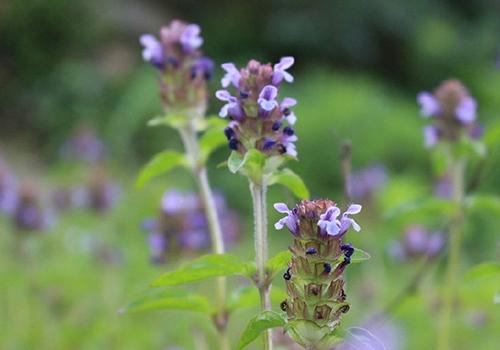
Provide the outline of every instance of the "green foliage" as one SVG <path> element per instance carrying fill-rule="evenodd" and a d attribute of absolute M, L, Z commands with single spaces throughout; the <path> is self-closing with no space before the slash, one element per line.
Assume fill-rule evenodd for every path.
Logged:
<path fill-rule="evenodd" d="M 476 280 L 482 278 L 493 278 L 500 282 L 500 262 L 486 262 L 478 265 L 474 267 L 466 273 L 465 278 L 466 281 Z M 498 287 L 500 288 L 500 283 Z"/>
<path fill-rule="evenodd" d="M 322 350 L 330 349 L 343 340 L 328 326 L 321 327 L 309 320 L 302 319 L 300 320 L 291 320 L 286 324 L 285 329 L 293 340 L 306 348 L 312 348 Z"/>
<path fill-rule="evenodd" d="M 155 280 L 150 284 L 155 287 L 160 286 L 172 286 L 195 282 L 210 278 L 224 276 L 245 275 L 248 270 L 248 265 L 245 263 L 237 256 L 229 254 L 212 254 L 208 255 L 204 255 L 189 262 L 177 270 L 165 273 Z"/>
<path fill-rule="evenodd" d="M 126 313 L 147 311 L 160 310 L 176 310 L 193 311 L 208 314 L 212 312 L 212 309 L 208 300 L 205 296 L 191 293 L 185 290 L 173 289 L 165 289 L 161 290 L 155 290 L 151 291 L 120 309 L 118 313 Z"/>
<path fill-rule="evenodd" d="M 490 213 L 496 215 L 500 214 L 500 199 L 497 197 L 489 195 L 478 194 L 476 195 L 472 195 L 466 198 L 466 204 L 467 208 L 471 211 L 476 211 L 481 212 L 485 211 Z"/>
<path fill-rule="evenodd" d="M 272 328 L 281 327 L 286 324 L 286 320 L 283 315 L 273 311 L 263 311 L 256 316 L 250 320 L 246 328 L 242 334 L 238 343 L 237 348 L 239 350 L 244 348 L 253 341 L 264 331 Z"/>
<path fill-rule="evenodd" d="M 226 138 L 223 132 L 224 126 L 220 121 L 220 117 L 214 121 L 213 120 L 208 123 L 206 130 L 199 140 L 201 155 L 201 162 L 205 163 L 213 152 L 220 147 L 227 144 Z"/>
<path fill-rule="evenodd" d="M 354 248 L 354 252 L 352 256 L 351 257 L 351 263 L 358 263 L 366 261 L 370 259 L 371 258 L 370 254 L 369 254 L 363 250 L 358 248 Z"/>
<path fill-rule="evenodd" d="M 394 207 L 385 214 L 387 220 L 394 221 L 400 223 L 407 223 L 412 221 L 429 219 L 433 217 L 436 218 L 448 217 L 453 213 L 456 208 L 453 202 L 448 200 L 432 197 L 422 198 Z"/>
<path fill-rule="evenodd" d="M 226 306 L 228 312 L 232 312 L 238 309 L 251 308 L 251 307 L 258 308 L 260 305 L 260 296 L 257 287 L 254 285 L 249 285 L 237 289 L 232 293 L 228 299 Z M 285 291 L 277 286 L 273 284 L 271 291 L 271 303 L 276 306 L 286 299 L 287 295 Z"/>
<path fill-rule="evenodd" d="M 288 250 L 280 252 L 273 257 L 268 260 L 266 266 L 271 276 L 272 277 L 273 277 L 279 272 L 287 267 L 291 260 L 292 254 L 289 250 Z"/>
<path fill-rule="evenodd" d="M 139 174 L 136 182 L 136 186 L 140 188 L 151 179 L 159 175 L 164 174 L 175 168 L 179 166 L 187 166 L 186 160 L 184 155 L 176 151 L 164 151 L 157 154 L 144 166 Z"/>
<path fill-rule="evenodd" d="M 308 199 L 310 195 L 308 190 L 305 184 L 301 178 L 295 173 L 291 170 L 287 168 L 277 171 L 271 174 L 269 181 L 269 185 L 280 184 L 286 187 L 294 193 L 298 198 L 303 199 Z"/>

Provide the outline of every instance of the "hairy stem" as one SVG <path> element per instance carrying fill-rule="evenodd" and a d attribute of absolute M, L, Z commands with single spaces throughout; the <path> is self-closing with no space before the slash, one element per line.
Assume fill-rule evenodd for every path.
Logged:
<path fill-rule="evenodd" d="M 440 312 L 437 345 L 437 350 L 447 350 L 451 349 L 451 322 L 453 314 L 453 306 L 456 296 L 457 282 L 460 269 L 460 253 L 462 237 L 462 229 L 464 217 L 463 209 L 465 164 L 464 159 L 455 159 L 452 165 L 453 187 L 453 200 L 456 206 L 456 209 L 451 221 L 449 233 L 449 249 L 443 296 L 443 304 Z"/>
<path fill-rule="evenodd" d="M 201 198 L 207 219 L 211 238 L 212 251 L 217 254 L 223 254 L 225 250 L 221 227 L 213 193 L 208 180 L 207 170 L 204 164 L 200 164 L 200 152 L 196 132 L 192 125 L 189 124 L 179 130 L 191 167 L 196 178 L 200 193 Z M 214 318 L 221 340 L 221 350 L 229 350 L 229 342 L 225 331 L 226 323 L 225 307 L 227 282 L 225 277 L 219 277 L 216 282 L 216 301 L 219 312 Z"/>
<path fill-rule="evenodd" d="M 252 195 L 254 215 L 254 228 L 255 232 L 254 236 L 255 242 L 255 258 L 257 269 L 257 282 L 261 303 L 261 311 L 271 310 L 270 292 L 271 284 L 266 275 L 266 264 L 268 257 L 267 226 L 267 217 L 266 200 L 267 184 L 258 184 L 251 180 L 250 179 L 250 190 Z M 272 334 L 270 329 L 263 333 L 264 335 L 264 350 L 272 350 Z"/>

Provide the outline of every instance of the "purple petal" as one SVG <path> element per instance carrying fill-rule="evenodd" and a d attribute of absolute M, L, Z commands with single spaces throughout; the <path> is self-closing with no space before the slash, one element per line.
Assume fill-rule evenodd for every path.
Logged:
<path fill-rule="evenodd" d="M 290 210 L 285 203 L 275 203 L 273 206 L 278 212 L 283 213 L 289 213 L 290 211 Z"/>
<path fill-rule="evenodd" d="M 142 56 L 145 61 L 150 62 L 154 64 L 160 64 L 163 60 L 163 49 L 161 44 L 153 35 L 145 34 L 140 37 L 139 41 L 143 46 Z"/>
<path fill-rule="evenodd" d="M 199 35 L 201 31 L 200 27 L 195 24 L 191 24 L 186 27 L 180 38 L 180 41 L 183 46 L 184 49 L 188 51 L 193 50 L 198 48 L 202 45 L 203 41 L 203 40 Z"/>
<path fill-rule="evenodd" d="M 421 113 L 424 117 L 428 117 L 437 115 L 440 111 L 440 105 L 438 100 L 431 93 L 427 92 L 422 92 L 417 95 L 417 100 L 421 107 Z"/>
<path fill-rule="evenodd" d="M 329 222 L 326 226 L 326 230 L 327 234 L 331 236 L 335 236 L 339 234 L 340 232 L 340 228 L 338 224 L 338 221 L 332 221 L 334 222 Z"/>
<path fill-rule="evenodd" d="M 289 97 L 285 97 L 281 103 L 280 107 L 283 109 L 292 107 L 296 105 L 297 104 L 297 100 Z"/>
<path fill-rule="evenodd" d="M 274 227 L 278 230 L 284 229 L 283 228 L 285 225 L 287 221 L 287 217 L 280 219 L 279 221 L 275 223 Z"/>
<path fill-rule="evenodd" d="M 294 58 L 290 56 L 286 56 L 281 58 L 279 63 L 275 64 L 274 68 L 280 70 L 285 70 L 291 67 L 294 63 Z"/>
<path fill-rule="evenodd" d="M 476 112 L 477 104 L 474 98 L 470 97 L 465 97 L 460 103 L 457 107 L 456 112 L 456 116 L 458 120 L 465 124 L 469 124 L 473 122 L 476 118 Z"/>
<path fill-rule="evenodd" d="M 361 211 L 362 207 L 361 205 L 357 204 L 351 204 L 348 208 L 344 213 L 344 215 L 350 215 L 357 214 Z"/>
<path fill-rule="evenodd" d="M 222 101 L 227 101 L 225 102 L 232 101 L 230 100 L 234 97 L 226 90 L 218 90 L 215 95 L 216 95 L 217 98 Z"/>
<path fill-rule="evenodd" d="M 424 143 L 427 148 L 430 148 L 434 146 L 438 143 L 439 139 L 439 133 L 437 128 L 432 125 L 428 125 L 423 128 L 424 135 Z"/>
<path fill-rule="evenodd" d="M 227 72 L 221 80 L 221 83 L 223 87 L 227 87 L 231 84 L 237 88 L 239 88 L 239 82 L 241 78 L 241 74 L 233 63 L 225 63 L 220 66 Z"/>

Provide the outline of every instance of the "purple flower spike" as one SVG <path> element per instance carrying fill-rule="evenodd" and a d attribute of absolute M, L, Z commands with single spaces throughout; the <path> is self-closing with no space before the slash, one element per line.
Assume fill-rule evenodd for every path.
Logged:
<path fill-rule="evenodd" d="M 417 95 L 417 100 L 421 107 L 421 114 L 425 117 L 435 116 L 439 113 L 441 108 L 439 102 L 431 93 L 427 92 L 422 92 Z"/>
<path fill-rule="evenodd" d="M 153 65 L 160 66 L 162 65 L 164 60 L 163 55 L 163 48 L 161 43 L 152 35 L 148 34 L 145 34 L 140 37 L 140 42 L 143 46 L 142 56 L 144 60 L 153 64 Z"/>
<path fill-rule="evenodd" d="M 323 234 L 327 233 L 328 235 L 335 236 L 340 232 L 339 222 L 337 218 L 340 214 L 340 208 L 333 206 L 328 208 L 324 214 L 320 215 L 320 219 L 317 224 Z"/>
<path fill-rule="evenodd" d="M 465 97 L 460 103 L 457 107 L 456 110 L 456 116 L 458 120 L 464 124 L 470 124 L 474 122 L 476 118 L 476 111 L 477 105 L 475 99 L 471 97 Z"/>
<path fill-rule="evenodd" d="M 430 148 L 431 148 L 437 144 L 439 140 L 439 132 L 437 128 L 435 126 L 431 125 L 426 125 L 423 130 L 424 134 L 424 141 L 425 147 Z"/>
<path fill-rule="evenodd" d="M 227 72 L 221 80 L 221 83 L 223 87 L 228 87 L 232 83 L 234 87 L 239 88 L 239 82 L 241 78 L 241 74 L 240 72 L 233 63 L 225 63 L 220 66 Z"/>
<path fill-rule="evenodd" d="M 237 98 L 233 96 L 226 90 L 219 90 L 215 93 L 217 98 L 222 101 L 227 102 L 220 110 L 219 115 L 224 118 L 228 116 L 228 115 L 233 117 L 238 120 L 242 115 L 242 111 Z"/>
<path fill-rule="evenodd" d="M 293 99 L 294 98 L 285 97 L 281 103 L 280 105 L 280 109 L 283 114 L 284 114 L 287 121 L 290 125 L 294 125 L 297 119 L 297 118 L 293 111 L 289 109 L 297 104 L 297 100 Z"/>
<path fill-rule="evenodd" d="M 293 211 L 289 209 L 285 203 L 276 203 L 275 202 L 274 207 L 278 212 L 283 213 L 288 215 L 277 222 L 274 225 L 277 230 L 280 230 L 286 225 L 289 230 L 295 235 L 298 233 L 297 218 Z"/>
<path fill-rule="evenodd" d="M 182 45 L 184 50 L 189 52 L 198 48 L 203 44 L 203 39 L 199 35 L 201 31 L 200 27 L 195 24 L 189 24 L 185 29 L 180 38 L 180 41 Z"/>
<path fill-rule="evenodd" d="M 278 91 L 276 87 L 272 85 L 268 85 L 264 87 L 259 95 L 258 102 L 259 106 L 264 110 L 268 112 L 270 112 L 275 108 L 278 106 L 278 102 L 276 100 L 278 93 Z"/>
<path fill-rule="evenodd" d="M 280 83 L 283 79 L 289 83 L 293 82 L 294 79 L 292 75 L 285 70 L 289 69 L 294 63 L 294 58 L 289 56 L 285 57 L 282 57 L 279 63 L 275 64 L 274 67 L 274 72 L 272 82 L 276 85 Z"/>

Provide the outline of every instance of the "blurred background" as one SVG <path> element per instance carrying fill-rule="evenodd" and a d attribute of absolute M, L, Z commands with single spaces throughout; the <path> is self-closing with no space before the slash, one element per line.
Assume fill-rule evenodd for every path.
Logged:
<path fill-rule="evenodd" d="M 354 170 L 369 168 L 377 175 L 358 173 L 360 182 L 380 179 L 359 196 L 366 209 L 362 216 L 363 232 L 352 236 L 353 243 L 372 254 L 372 260 L 349 270 L 349 297 L 353 308 L 345 319 L 347 325 L 361 324 L 390 303 L 421 265 L 421 261 L 403 261 L 391 253 L 391 245 L 417 224 L 432 232 L 442 229 L 434 218 L 390 215 L 400 204 L 432 194 L 434 180 L 429 152 L 423 147 L 422 126 L 416 94 L 452 77 L 460 79 L 478 101 L 480 122 L 484 125 L 489 157 L 482 169 L 478 192 L 500 195 L 500 27 L 500 2 L 496 0 L 462 1 L 431 0 L 315 1 L 283 0 L 227 1 L 9 0 L 0 2 L 0 178 L 0 197 L 5 201 L 11 183 L 30 211 L 17 217 L 6 207 L 0 218 L 0 349 L 163 349 L 175 346 L 185 349 L 199 349 L 193 333 L 206 334 L 210 343 L 215 334 L 209 322 L 199 315 L 171 312 L 117 316 L 115 311 L 145 290 L 152 279 L 197 252 L 189 251 L 183 256 L 166 256 L 166 265 L 152 265 L 143 220 L 157 215 L 163 191 L 174 188 L 193 192 L 195 183 L 181 171 L 159 178 L 140 190 L 133 185 L 138 169 L 155 153 L 166 148 L 180 149 L 180 140 L 172 129 L 146 127 L 146 121 L 162 112 L 155 70 L 142 61 L 138 37 L 143 33 L 157 34 L 160 26 L 175 18 L 201 24 L 205 53 L 219 65 L 228 61 L 243 64 L 252 57 L 264 62 L 277 62 L 282 55 L 295 56 L 294 83 L 285 87 L 285 93 L 297 99 L 297 125 L 299 161 L 289 166 L 302 176 L 314 197 L 340 198 L 343 188 L 339 160 L 340 143 L 347 139 L 352 141 Z M 387 314 L 379 337 L 387 339 L 388 349 L 432 349 L 434 342 L 434 319 L 443 260 L 437 257 L 430 270 L 398 308 Z M 465 282 L 460 292 L 464 300 L 455 324 L 460 349 L 495 349 L 500 325 L 500 305 L 492 305 L 491 288 L 500 290 L 498 281 Z M 229 151 L 223 147 L 211 158 L 209 172 L 214 187 L 227 196 L 226 203 L 238 215 L 240 236 L 231 248 L 245 258 L 252 258 L 250 197 L 245 179 L 215 166 L 226 159 Z M 466 229 L 463 271 L 478 263 L 500 258 L 498 227 L 499 208 L 471 213 Z M 270 230 L 272 252 L 284 251 L 291 240 L 287 233 Z M 234 342 L 254 310 L 243 310 L 230 330 Z M 282 188 L 271 188 L 269 202 L 282 201 L 293 204 L 293 196 Z M 217 70 L 210 87 L 214 92 L 220 85 L 221 69 Z M 216 114 L 221 105 L 214 98 L 210 102 L 210 114 Z M 279 216 L 270 212 L 270 223 Z"/>

